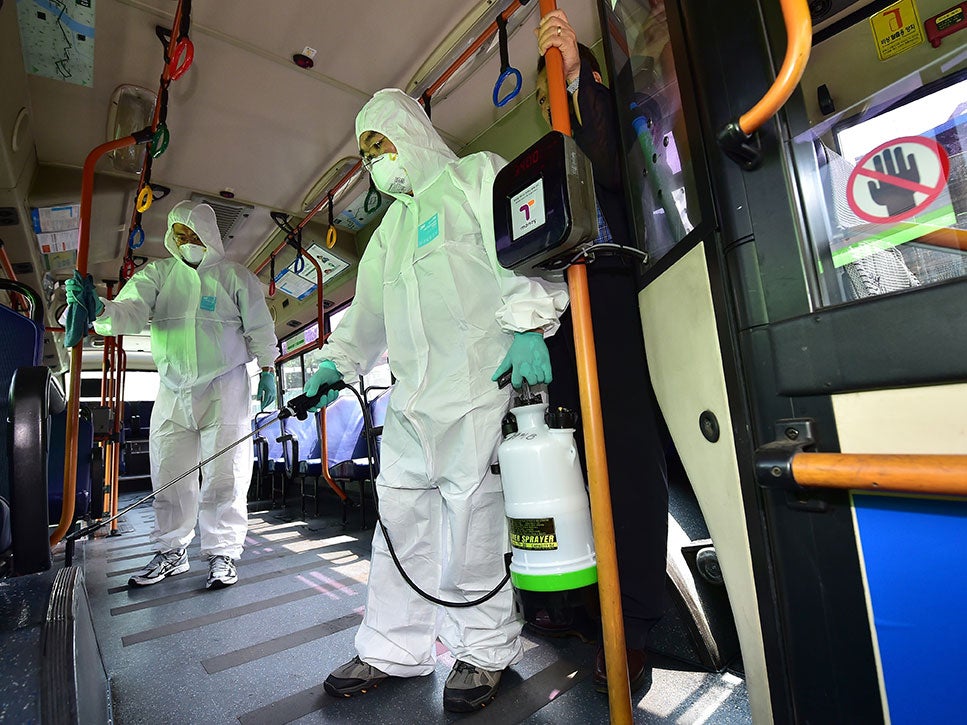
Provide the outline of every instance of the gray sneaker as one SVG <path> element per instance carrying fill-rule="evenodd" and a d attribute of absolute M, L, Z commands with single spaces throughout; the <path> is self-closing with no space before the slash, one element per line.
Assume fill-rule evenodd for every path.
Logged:
<path fill-rule="evenodd" d="M 483 708 L 494 700 L 503 671 L 490 671 L 478 668 L 466 662 L 457 660 L 446 681 L 444 691 L 444 709 L 451 712 L 468 712 Z"/>
<path fill-rule="evenodd" d="M 189 564 L 186 549 L 173 549 L 157 553 L 141 570 L 131 576 L 128 581 L 129 586 L 147 586 L 155 584 L 166 578 L 189 571 Z"/>
<path fill-rule="evenodd" d="M 206 584 L 206 588 L 212 588 L 217 589 L 229 586 L 237 582 L 238 578 L 236 568 L 232 559 L 226 555 L 209 555 L 209 561 L 210 571 Z"/>
<path fill-rule="evenodd" d="M 324 689 L 330 695 L 336 697 L 350 697 L 356 694 L 364 694 L 370 689 L 377 687 L 380 682 L 390 676 L 363 661 L 356 655 L 352 660 L 333 670 L 324 682 Z"/>

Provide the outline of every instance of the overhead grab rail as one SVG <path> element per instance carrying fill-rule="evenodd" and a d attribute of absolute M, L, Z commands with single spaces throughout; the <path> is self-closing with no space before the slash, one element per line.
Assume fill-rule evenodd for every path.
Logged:
<path fill-rule="evenodd" d="M 514 0 L 448 68 L 424 92 L 418 101 L 423 104 L 428 116 L 432 97 L 462 65 L 468 61 L 474 54 L 499 31 L 499 21 L 504 22 L 530 0 Z M 327 206 L 339 191 L 360 172 L 362 165 L 360 160 L 350 169 L 323 195 L 318 203 L 305 216 L 294 229 L 301 230 L 320 211 Z M 370 204 L 371 199 L 381 200 L 379 193 L 372 185 L 364 203 L 364 210 L 368 213 L 374 212 L 379 204 Z M 516 93 L 510 94 L 503 102 L 507 103 L 520 89 L 520 80 L 517 80 Z M 498 89 L 506 77 L 502 75 L 498 82 Z"/>
<path fill-rule="evenodd" d="M 806 450 L 814 445 L 816 440 L 815 423 L 812 419 L 782 419 L 775 423 L 776 440 L 759 448 L 755 455 L 756 476 L 760 486 L 800 492 L 805 488 L 828 488 L 930 495 L 967 496 L 967 455 L 866 454 L 821 453 Z"/>
<path fill-rule="evenodd" d="M 194 49 L 189 36 L 191 17 L 191 0 L 179 0 L 174 17 L 171 31 L 156 26 L 156 34 L 164 49 L 163 57 L 164 63 L 152 120 L 150 128 L 152 135 L 144 160 L 136 193 L 136 203 L 129 226 L 128 245 L 120 276 L 122 283 L 132 276 L 137 266 L 133 259 L 133 251 L 143 245 L 145 236 L 142 226 L 142 215 L 149 210 L 153 201 L 163 198 L 171 190 L 164 187 L 151 188 L 151 178 L 153 160 L 161 156 L 167 149 L 170 141 L 170 132 L 166 122 L 168 107 L 168 89 L 171 83 L 180 79 L 193 63 Z M 155 194 L 156 189 L 164 190 L 159 196 Z"/>
<path fill-rule="evenodd" d="M 780 0 L 787 37 L 787 46 L 784 61 L 772 85 L 761 99 L 749 110 L 722 128 L 717 135 L 718 144 L 727 156 L 747 170 L 755 169 L 760 165 L 762 158 L 761 144 L 756 134 L 757 130 L 780 109 L 794 92 L 800 81 L 809 57 L 812 41 L 812 21 L 807 0 Z"/>

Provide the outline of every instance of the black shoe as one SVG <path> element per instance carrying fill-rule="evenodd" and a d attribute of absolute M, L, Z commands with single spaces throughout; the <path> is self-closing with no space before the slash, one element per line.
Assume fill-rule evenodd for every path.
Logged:
<path fill-rule="evenodd" d="M 369 690 L 377 687 L 380 682 L 386 679 L 390 676 L 363 661 L 356 655 L 352 660 L 333 670 L 324 682 L 324 688 L 327 694 L 336 697 L 350 697 L 356 694 L 364 694 Z"/>
<path fill-rule="evenodd" d="M 491 671 L 476 667 L 466 662 L 457 660 L 446 681 L 444 692 L 444 709 L 451 712 L 469 712 L 483 708 L 494 700 L 503 671 Z"/>
<path fill-rule="evenodd" d="M 632 695 L 643 689 L 642 695 L 650 689 L 652 680 L 652 668 L 643 649 L 628 649 L 627 653 L 627 664 L 630 688 Z M 600 647 L 597 652 L 593 677 L 593 685 L 598 692 L 607 693 L 608 689 L 604 648 Z"/>

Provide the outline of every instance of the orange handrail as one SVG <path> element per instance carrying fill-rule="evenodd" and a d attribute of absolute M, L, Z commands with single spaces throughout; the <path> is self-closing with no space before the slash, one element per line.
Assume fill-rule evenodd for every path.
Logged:
<path fill-rule="evenodd" d="M 800 452 L 792 458 L 792 470 L 795 481 L 799 486 L 913 493 L 917 494 L 967 496 L 967 455 L 862 454 L 847 454 Z"/>
<path fill-rule="evenodd" d="M 127 356 L 123 346 L 123 336 L 117 336 L 117 348 L 116 404 L 113 429 L 115 444 L 112 479 L 110 514 L 112 518 L 118 514 L 119 487 L 120 477 L 119 470 L 122 445 L 121 447 L 120 433 L 123 426 L 124 406 L 124 390 L 126 374 Z M 118 535 L 117 520 L 115 519 L 111 525 L 110 535 Z"/>
<path fill-rule="evenodd" d="M 480 47 L 490 39 L 498 30 L 498 24 L 496 18 L 467 49 L 441 74 L 439 78 L 430 85 L 424 93 L 424 97 L 432 97 L 463 64 L 478 51 Z M 520 0 L 514 0 L 500 15 L 505 21 L 522 6 Z"/>
<path fill-rule="evenodd" d="M 49 539 L 52 547 L 61 541 L 73 522 L 76 490 L 77 446 L 81 366 L 83 345 L 83 337 L 71 350 L 70 372 L 65 437 L 65 457 L 63 501 L 60 521 Z M 87 276 L 90 239 L 90 226 L 95 168 L 98 161 L 102 156 L 113 151 L 150 140 L 150 136 L 140 132 L 135 135 L 125 137 L 99 145 L 89 153 L 83 165 L 77 258 L 77 269 L 82 278 Z"/>
<path fill-rule="evenodd" d="M 807 0 L 780 0 L 787 34 L 787 45 L 785 58 L 774 82 L 760 100 L 749 110 L 720 129 L 717 135 L 717 142 L 727 156 L 747 170 L 756 169 L 761 163 L 763 155 L 759 141 L 755 134 L 758 129 L 781 108 L 798 86 L 810 54 L 812 39 L 812 23 Z"/>
<path fill-rule="evenodd" d="M 773 84 L 762 98 L 748 111 L 739 117 L 739 126 L 745 134 L 750 135 L 759 128 L 781 108 L 798 86 L 810 54 L 812 41 L 812 22 L 807 0 L 780 0 L 787 36 L 787 48 L 783 63 Z"/>
<path fill-rule="evenodd" d="M 573 263 L 567 270 L 587 465 L 605 656 L 611 722 L 626 725 L 633 723 L 625 639 L 615 543 L 613 518 L 598 379 L 586 265 Z M 545 53 L 552 123 L 553 129 L 570 136 L 571 128 L 561 51 L 552 46 Z M 540 0 L 541 17 L 556 9 L 556 0 Z"/>
<path fill-rule="evenodd" d="M 11 281 L 17 281 L 17 277 L 2 240 L 0 240 L 0 263 L 7 277 Z M 19 293 L 11 291 L 8 292 L 12 304 L 17 311 L 25 311 L 30 308 L 25 298 Z"/>

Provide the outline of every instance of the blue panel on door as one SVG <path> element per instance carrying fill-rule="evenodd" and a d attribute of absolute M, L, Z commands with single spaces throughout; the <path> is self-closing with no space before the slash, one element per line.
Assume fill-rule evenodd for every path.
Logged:
<path fill-rule="evenodd" d="M 853 496 L 892 724 L 962 722 L 967 650 L 967 579 L 963 567 L 967 529 L 967 501 L 917 498 L 901 496 L 857 494 Z"/>

